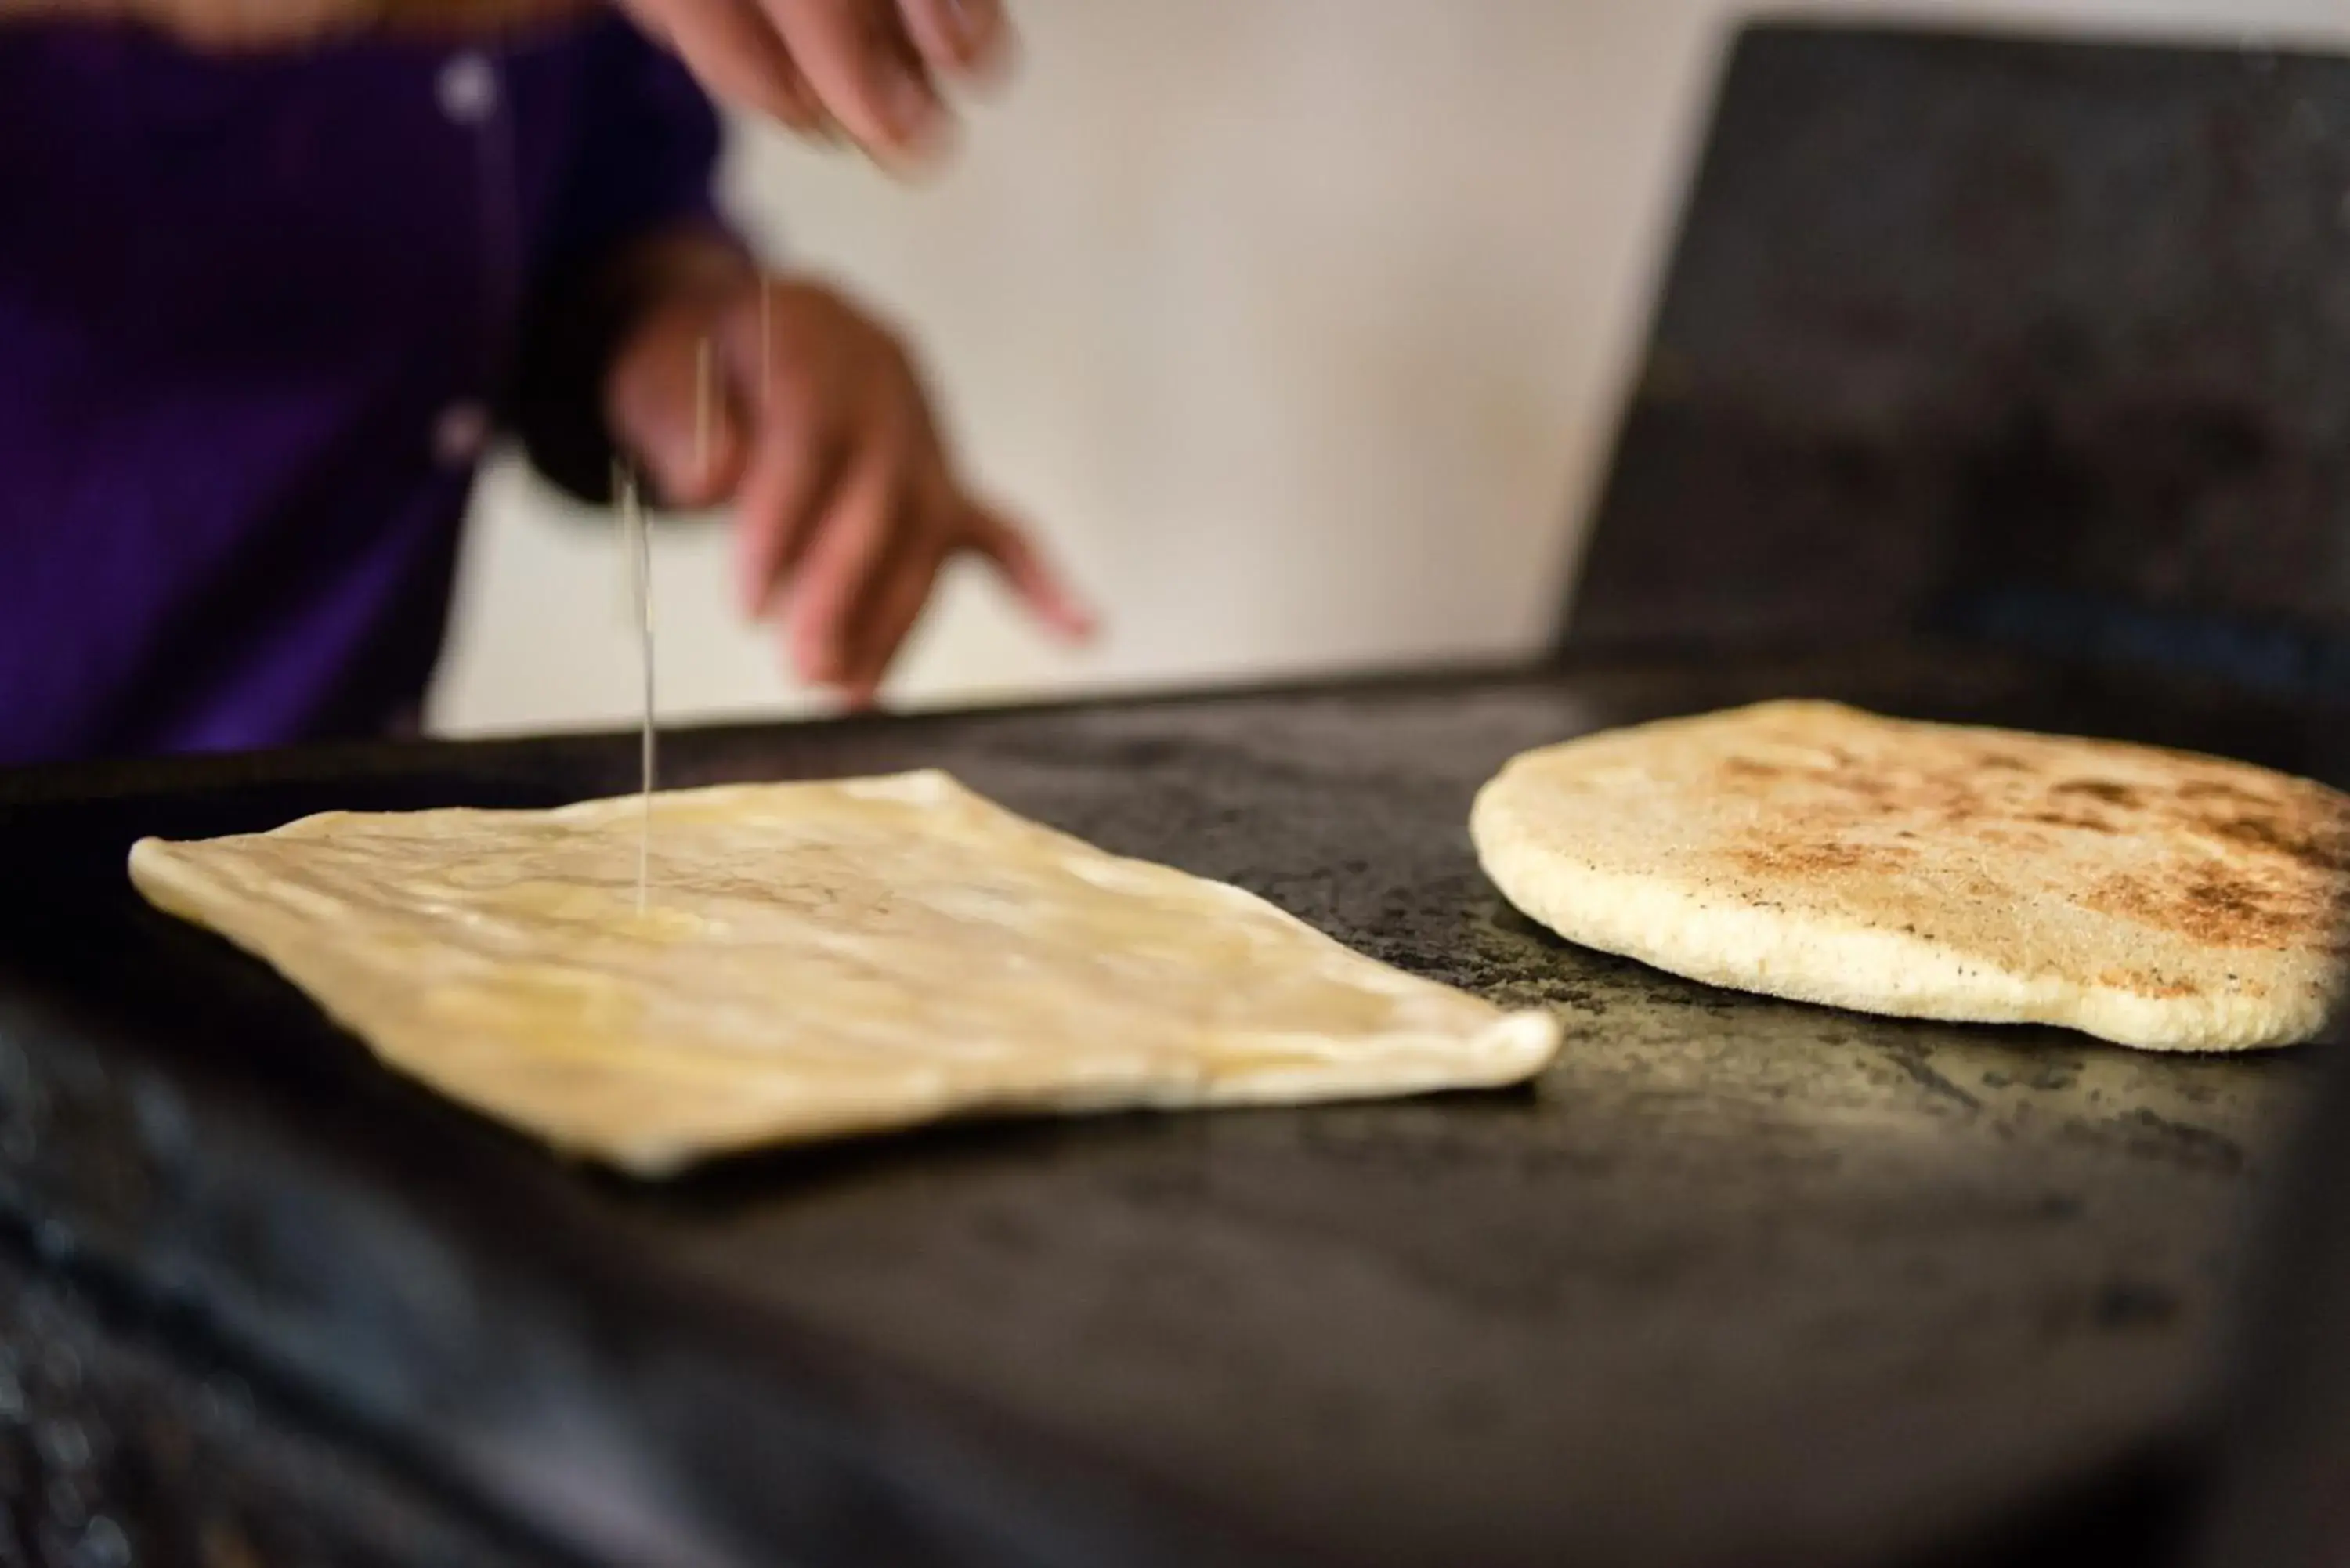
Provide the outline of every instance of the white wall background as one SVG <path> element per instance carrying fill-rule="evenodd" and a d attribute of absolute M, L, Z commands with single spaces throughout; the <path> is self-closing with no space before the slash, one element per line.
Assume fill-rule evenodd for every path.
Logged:
<path fill-rule="evenodd" d="M 739 131 L 729 176 L 737 211 L 776 252 L 847 280 L 912 331 L 975 471 L 1035 518 L 1109 619 L 1101 646 L 1073 657 L 1026 631 L 983 580 L 958 580 L 933 611 L 889 693 L 901 706 L 1527 650 L 1550 635 L 1710 91 L 1731 0 L 1014 0 L 1028 46 L 1014 90 L 977 112 L 964 152 L 942 181 L 911 191 L 758 130 Z M 454 732 L 629 722 L 636 680 L 612 531 L 572 518 L 511 464 L 486 483 L 468 546 L 453 644 L 433 709 L 437 726 Z M 735 622 L 716 524 L 663 538 L 657 565 L 664 710 L 677 715 L 804 711 L 766 636 Z M 1837 12 L 2216 36 L 2250 47 L 2282 36 L 2350 45 L 2350 0 L 1848 0 Z"/>

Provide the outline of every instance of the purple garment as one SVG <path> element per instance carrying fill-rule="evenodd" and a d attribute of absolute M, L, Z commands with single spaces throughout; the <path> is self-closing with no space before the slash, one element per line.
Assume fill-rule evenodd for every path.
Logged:
<path fill-rule="evenodd" d="M 606 20 L 482 50 L 360 42 L 306 54 L 203 58 L 127 27 L 0 24 L 0 762 L 261 746 L 383 732 L 420 703 L 442 643 L 458 533 L 483 441 L 515 376 L 534 309 L 634 237 L 707 215 L 719 129 L 705 99 L 675 66 L 619 22 Z"/>

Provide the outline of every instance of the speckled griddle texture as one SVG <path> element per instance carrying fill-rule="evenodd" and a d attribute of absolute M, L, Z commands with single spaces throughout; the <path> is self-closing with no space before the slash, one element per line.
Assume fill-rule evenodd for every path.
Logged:
<path fill-rule="evenodd" d="M 546 804 L 628 787 L 627 737 L 98 770 L 10 781 L 0 815 L 0 1206 L 58 1261 L 192 1314 L 224 1345 L 550 1539 L 587 1518 L 548 1473 L 588 1475 L 651 1560 L 764 1561 L 763 1542 L 804 1542 L 807 1562 L 1863 1563 L 1920 1544 L 2191 1435 L 2237 1214 L 2307 1058 L 2145 1058 L 2053 1032 L 1904 1023 L 1732 995 L 1566 947 L 1513 914 L 1477 871 L 1464 826 L 1472 792 L 1511 753 L 1595 728 L 1783 694 L 1833 696 L 1890 712 L 2128 737 L 2217 752 L 2336 782 L 2350 774 L 2333 722 L 2235 701 L 1942 654 L 1872 652 L 1814 663 L 1697 662 L 965 718 L 678 734 L 669 749 L 679 784 L 946 767 L 1009 806 L 1104 846 L 1244 886 L 1377 958 L 1507 1003 L 1556 1009 L 1568 1033 L 1559 1062 L 1530 1090 L 1402 1104 L 975 1128 L 723 1168 L 656 1198 L 580 1174 L 396 1081 L 261 965 L 140 905 L 120 873 L 130 839 L 257 829 L 317 808 Z"/>

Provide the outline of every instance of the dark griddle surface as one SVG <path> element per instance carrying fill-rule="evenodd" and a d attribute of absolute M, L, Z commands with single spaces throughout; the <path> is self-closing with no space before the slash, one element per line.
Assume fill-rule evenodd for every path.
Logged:
<path fill-rule="evenodd" d="M 169 1310 L 418 1475 L 543 1535 L 623 1562 L 1844 1563 L 1882 1560 L 2188 1429 L 2249 1176 L 2307 1075 L 2306 1058 L 2152 1059 L 2050 1032 L 1910 1025 L 1726 995 L 1559 945 L 1509 912 L 1475 870 L 1462 824 L 1473 788 L 1511 752 L 1609 723 L 1778 693 L 1839 694 L 1916 715 L 1984 718 L 2193 744 L 2345 781 L 2345 759 L 2320 719 L 1957 656 L 1882 650 L 1846 659 L 1626 666 L 910 721 L 692 732 L 669 745 L 675 784 L 944 766 L 1009 805 L 1106 846 L 1243 884 L 1382 960 L 1567 1018 L 1565 1058 L 1533 1091 L 1378 1106 L 977 1127 L 736 1163 L 659 1190 L 573 1168 L 388 1076 L 263 968 L 140 905 L 120 868 L 133 836 L 255 830 L 317 808 L 551 803 L 627 788 L 632 742 L 620 737 L 397 749 L 30 774 L 0 782 L 0 1204 L 51 1265 Z"/>

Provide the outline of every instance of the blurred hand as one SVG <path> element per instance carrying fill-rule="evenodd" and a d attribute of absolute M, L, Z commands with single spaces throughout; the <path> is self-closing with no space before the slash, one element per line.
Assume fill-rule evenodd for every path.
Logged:
<path fill-rule="evenodd" d="M 779 621 L 790 663 L 805 680 L 837 689 L 854 707 L 868 705 L 949 562 L 965 551 L 980 556 L 1045 628 L 1073 642 L 1091 635 L 1092 618 L 1019 525 L 972 493 L 951 462 L 919 375 L 898 340 L 837 295 L 814 284 L 759 275 L 739 264 L 723 278 L 682 283 L 651 308 L 616 358 L 606 386 L 606 413 L 619 446 L 633 456 L 664 504 L 694 508 L 733 502 L 738 584 L 745 615 Z"/>
<path fill-rule="evenodd" d="M 900 170 L 920 166 L 944 146 L 954 123 L 941 82 L 976 82 L 998 71 L 1010 58 L 1014 36 L 1001 0 L 617 0 L 642 26 L 670 44 L 713 95 L 743 109 L 772 117 L 805 135 L 829 140 L 843 133 L 878 161 Z M 0 21 L 39 16 L 126 20 L 154 26 L 198 47 L 231 49 L 296 47 L 370 27 L 411 35 L 478 35 L 553 21 L 593 9 L 593 0 L 0 0 Z"/>
<path fill-rule="evenodd" d="M 843 133 L 878 161 L 903 169 L 925 161 L 944 145 L 953 123 L 941 82 L 982 80 L 1008 62 L 1014 36 L 1001 0 L 619 0 L 648 30 L 667 40 L 714 95 L 815 137 Z"/>

